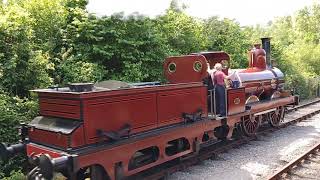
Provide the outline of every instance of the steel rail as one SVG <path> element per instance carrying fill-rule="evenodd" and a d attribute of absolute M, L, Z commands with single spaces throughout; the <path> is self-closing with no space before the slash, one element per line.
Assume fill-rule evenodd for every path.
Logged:
<path fill-rule="evenodd" d="M 315 98 L 317 99 L 309 102 L 303 103 L 294 107 L 291 108 L 286 111 L 289 112 L 295 111 L 301 108 L 305 108 L 304 107 L 312 105 L 317 103 L 320 102 L 320 98 Z"/>
<path fill-rule="evenodd" d="M 167 176 L 175 172 L 184 170 L 188 167 L 195 165 L 200 162 L 207 159 L 216 157 L 219 154 L 240 146 L 258 138 L 258 136 L 268 133 L 276 131 L 280 129 L 299 122 L 320 113 L 320 109 L 318 109 L 298 117 L 292 120 L 285 122 L 278 127 L 270 127 L 257 132 L 256 136 L 249 137 L 243 136 L 240 139 L 232 140 L 228 142 L 221 142 L 207 147 L 200 150 L 199 154 L 195 154 L 190 156 L 191 157 L 179 158 L 163 164 L 156 167 L 151 168 L 151 169 L 128 178 L 129 179 L 142 179 L 151 180 L 166 179 Z M 295 107 L 289 110 L 289 112 L 295 111 L 298 109 L 304 108 L 308 106 L 313 105 L 320 102 L 320 98 L 317 100 L 305 103 L 301 105 Z"/>
<path fill-rule="evenodd" d="M 287 173 L 294 167 L 299 164 L 303 160 L 309 158 L 310 155 L 314 153 L 320 149 L 320 142 L 319 142 L 306 152 L 298 157 L 291 161 L 280 169 L 281 170 L 276 171 L 274 174 L 267 178 L 270 180 L 276 180 L 281 179 L 281 176 L 286 173 Z"/>

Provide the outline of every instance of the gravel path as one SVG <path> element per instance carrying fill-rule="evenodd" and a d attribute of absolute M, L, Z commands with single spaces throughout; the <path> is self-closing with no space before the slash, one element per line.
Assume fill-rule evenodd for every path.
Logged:
<path fill-rule="evenodd" d="M 218 158 L 214 160 L 207 160 L 195 166 L 193 166 L 182 172 L 175 173 L 169 177 L 169 179 L 188 180 L 201 180 L 199 179 L 207 180 L 211 179 L 228 180 L 233 179 L 240 180 L 265 179 L 280 167 L 286 164 L 304 152 L 315 144 L 320 140 L 320 115 L 317 115 L 302 122 L 290 126 L 261 137 L 257 141 L 252 141 L 248 144 L 244 145 L 237 149 L 233 149 L 226 153 L 220 154 Z M 288 115 L 285 119 L 285 121 L 318 108 L 320 108 L 320 103 L 300 110 Z"/>

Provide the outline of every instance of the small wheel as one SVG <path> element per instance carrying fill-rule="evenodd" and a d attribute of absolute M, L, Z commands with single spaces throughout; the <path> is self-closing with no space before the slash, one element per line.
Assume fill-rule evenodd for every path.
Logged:
<path fill-rule="evenodd" d="M 91 177 L 90 176 L 89 168 L 84 168 L 82 169 L 81 169 L 78 171 L 76 176 L 78 177 L 75 179 L 80 180 L 84 180 Z"/>
<path fill-rule="evenodd" d="M 269 113 L 268 112 L 268 117 L 269 123 L 272 127 L 276 127 L 279 126 L 279 125 L 281 121 L 282 115 L 284 110 L 285 109 L 280 107 L 276 109 L 276 110 Z"/>
<path fill-rule="evenodd" d="M 110 179 L 106 172 L 105 171 L 101 166 L 95 165 L 94 165 L 84 168 L 81 169 L 77 172 L 76 177 L 77 180 L 79 179 L 80 180 L 90 179 L 99 180 L 108 180 Z"/>
<path fill-rule="evenodd" d="M 257 131 L 260 125 L 261 120 L 261 116 L 257 116 L 251 115 L 249 116 L 247 116 L 242 119 L 241 124 L 241 128 L 243 132 L 246 136 L 251 136 L 255 135 L 255 134 Z"/>

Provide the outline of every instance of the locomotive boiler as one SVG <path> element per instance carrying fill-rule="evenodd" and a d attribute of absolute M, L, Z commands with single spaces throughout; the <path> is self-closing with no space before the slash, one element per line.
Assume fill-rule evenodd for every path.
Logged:
<path fill-rule="evenodd" d="M 201 150 L 219 141 L 223 141 L 232 138 L 235 129 L 239 130 L 248 136 L 254 135 L 261 123 L 268 122 L 273 126 L 278 126 L 285 113 L 285 107 L 297 104 L 298 97 L 292 95 L 283 89 L 283 75 L 280 70 L 267 64 L 268 52 L 256 46 L 250 53 L 249 68 L 242 70 L 230 70 L 227 65 L 230 60 L 229 55 L 224 52 L 210 52 L 194 53 L 189 55 L 170 57 L 165 60 L 163 66 L 164 74 L 168 82 L 164 84 L 154 83 L 138 83 L 130 84 L 114 81 L 103 82 L 95 84 L 89 83 L 75 83 L 63 88 L 38 89 L 33 91 L 38 94 L 39 100 L 40 114 L 28 124 L 21 127 L 21 143 L 9 146 L 0 142 L 0 159 L 5 160 L 20 152 L 27 155 L 30 168 L 27 179 L 52 179 L 57 171 L 69 179 L 84 179 L 88 178 L 100 180 L 109 179 L 126 179 L 143 177 L 144 172 L 149 172 L 167 162 L 177 160 L 183 157 L 196 156 Z M 226 88 L 226 117 L 218 117 L 213 108 L 215 103 L 214 98 L 210 98 L 214 92 L 203 80 L 208 77 L 207 66 L 213 67 L 215 63 L 221 63 L 225 65 L 224 73 L 233 75 L 233 81 L 240 81 L 240 86 Z"/>

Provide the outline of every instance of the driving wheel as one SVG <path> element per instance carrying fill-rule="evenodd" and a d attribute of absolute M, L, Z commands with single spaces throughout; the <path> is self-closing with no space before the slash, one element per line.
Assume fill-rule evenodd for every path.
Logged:
<path fill-rule="evenodd" d="M 251 136 L 255 135 L 255 134 L 257 131 L 260 125 L 261 119 L 262 118 L 260 114 L 259 116 L 249 115 L 251 116 L 246 116 L 242 119 L 241 124 L 241 128 L 243 132 L 246 136 Z"/>
<path fill-rule="evenodd" d="M 274 127 L 280 126 L 279 125 L 281 121 L 282 116 L 284 109 L 285 108 L 279 107 L 277 108 L 276 109 L 276 110 L 269 113 L 268 114 L 269 124 Z"/>

